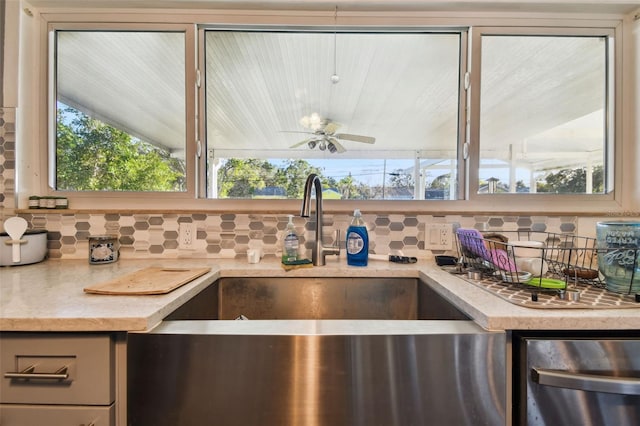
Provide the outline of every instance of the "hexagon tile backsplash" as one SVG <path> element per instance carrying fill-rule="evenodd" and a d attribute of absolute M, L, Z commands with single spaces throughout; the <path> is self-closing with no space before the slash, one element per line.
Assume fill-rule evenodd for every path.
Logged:
<path fill-rule="evenodd" d="M 0 107 L 0 209 L 7 207 L 13 207 L 15 203 L 14 199 L 15 185 L 15 108 L 10 108 Z"/>
<path fill-rule="evenodd" d="M 94 235 L 114 235 L 119 238 L 121 258 L 225 258 L 244 257 L 249 248 L 261 248 L 266 256 L 280 256 L 281 243 L 288 215 L 256 214 L 154 213 L 33 213 L 21 214 L 29 223 L 29 229 L 46 229 L 48 233 L 49 256 L 53 258 L 80 259 L 88 257 L 88 237 Z M 424 250 L 424 236 L 426 224 L 434 222 L 446 222 L 462 227 L 470 227 L 487 231 L 508 231 L 527 230 L 544 232 L 571 233 L 576 232 L 577 216 L 494 216 L 460 215 L 437 216 L 433 215 L 365 214 L 364 218 L 370 235 L 370 252 L 378 254 L 401 253 L 417 256 Z M 324 214 L 325 245 L 334 242 L 336 230 L 340 230 L 342 240 L 352 216 L 344 214 Z M 314 235 L 314 223 L 307 218 L 294 217 L 294 223 L 306 252 L 304 257 L 309 257 Z M 196 232 L 192 247 L 185 249 L 180 247 L 178 238 L 181 223 L 192 223 Z"/>

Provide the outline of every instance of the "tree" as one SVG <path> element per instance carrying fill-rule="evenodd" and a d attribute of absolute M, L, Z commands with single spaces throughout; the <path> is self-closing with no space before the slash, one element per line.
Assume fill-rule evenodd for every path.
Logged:
<path fill-rule="evenodd" d="M 266 160 L 254 159 L 240 159 L 232 158 L 227 160 L 218 171 L 218 179 L 219 197 L 224 198 L 250 198 L 255 194 L 256 190 L 273 185 L 267 184 L 273 181 L 276 173 L 275 167 Z"/>
<path fill-rule="evenodd" d="M 519 181 L 516 181 L 516 192 L 529 192 L 530 188 L 521 180 L 517 180 Z"/>
<path fill-rule="evenodd" d="M 287 198 L 302 198 L 306 179 L 309 174 L 313 173 L 320 176 L 322 183 L 326 185 L 326 179 L 323 178 L 321 170 L 318 168 L 310 165 L 306 160 L 300 159 L 290 159 L 285 161 L 283 167 L 279 168 L 276 173 L 274 184 L 284 187 L 286 190 Z"/>
<path fill-rule="evenodd" d="M 413 175 L 408 173 L 403 172 L 400 168 L 388 174 L 390 177 L 389 182 L 390 186 L 396 188 L 405 188 L 413 190 L 415 184 Z"/>
<path fill-rule="evenodd" d="M 546 183 L 537 185 L 537 192 L 570 193 L 586 193 L 586 181 L 587 177 L 586 168 L 577 168 L 575 169 L 563 169 L 555 173 L 548 174 L 545 178 Z M 597 166 L 593 168 L 592 181 L 592 188 L 594 193 L 601 193 L 604 191 L 603 170 L 603 166 Z"/>
<path fill-rule="evenodd" d="M 349 175 L 339 180 L 337 186 L 341 194 L 343 199 L 352 199 L 357 198 L 357 188 L 354 179 L 350 173 Z"/>
<path fill-rule="evenodd" d="M 450 173 L 446 173 L 435 178 L 433 180 L 429 186 L 430 189 L 434 189 L 449 190 L 451 174 Z"/>
<path fill-rule="evenodd" d="M 56 144 L 57 189 L 64 190 L 81 191 L 182 191 L 185 186 L 185 176 L 184 163 L 177 159 L 171 157 L 167 151 L 135 138 L 124 132 L 71 108 L 58 109 Z"/>
<path fill-rule="evenodd" d="M 379 186 L 372 187 L 364 183 L 359 182 L 356 188 L 356 193 L 351 198 L 368 200 L 369 199 L 373 199 L 381 196 L 382 192 L 382 186 L 378 185 Z"/>
<path fill-rule="evenodd" d="M 268 187 L 275 187 L 284 188 L 287 198 L 302 198 L 306 177 L 311 173 L 317 174 L 325 186 L 333 182 L 322 177 L 321 169 L 310 165 L 306 160 L 286 160 L 281 166 L 277 166 L 267 160 L 257 159 L 246 159 L 230 158 L 225 161 L 218 171 L 218 197 L 223 198 L 252 198 L 258 190 Z"/>

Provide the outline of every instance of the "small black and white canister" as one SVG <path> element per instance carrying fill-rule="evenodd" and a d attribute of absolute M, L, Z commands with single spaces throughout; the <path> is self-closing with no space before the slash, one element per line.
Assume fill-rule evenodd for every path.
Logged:
<path fill-rule="evenodd" d="M 111 235 L 98 235 L 89 237 L 89 264 L 102 264 L 115 262 L 118 260 L 119 250 L 119 246 L 117 236 Z"/>

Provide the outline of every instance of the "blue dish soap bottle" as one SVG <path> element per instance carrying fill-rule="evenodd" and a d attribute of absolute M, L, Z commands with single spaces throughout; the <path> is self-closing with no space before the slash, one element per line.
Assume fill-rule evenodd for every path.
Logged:
<path fill-rule="evenodd" d="M 367 229 L 359 209 L 356 209 L 351 223 L 347 230 L 346 242 L 347 258 L 348 265 L 355 266 L 367 266 L 368 262 L 368 252 L 369 242 Z"/>

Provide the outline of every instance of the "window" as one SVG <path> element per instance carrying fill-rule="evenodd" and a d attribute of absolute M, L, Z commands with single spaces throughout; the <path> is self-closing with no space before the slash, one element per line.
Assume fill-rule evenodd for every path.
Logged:
<path fill-rule="evenodd" d="M 181 32 L 90 30 L 56 30 L 55 35 L 55 74 L 56 90 L 55 169 L 52 186 L 61 191 L 131 191 L 140 192 L 155 191 L 186 192 L 185 151 L 186 147 L 185 116 L 185 35 Z"/>
<path fill-rule="evenodd" d="M 325 198 L 352 199 L 410 200 L 455 199 L 457 192 L 457 166 L 459 87 L 461 68 L 461 32 L 442 33 L 377 31 L 291 31 L 205 30 L 206 106 L 206 128 L 208 155 L 208 197 L 213 198 L 301 198 L 305 176 L 312 171 L 322 176 L 327 192 Z"/>
<path fill-rule="evenodd" d="M 615 114 L 622 104 L 621 69 L 620 29 L 603 22 L 600 28 L 548 27 L 385 27 L 279 26 L 99 23 L 50 23 L 52 93 L 49 183 L 54 190 L 89 199 L 107 191 L 118 197 L 173 197 L 194 200 L 193 206 L 223 206 L 210 200 L 300 199 L 305 176 L 312 172 L 321 175 L 328 200 L 448 201 L 454 210 L 469 208 L 511 208 L 505 197 L 533 202 L 566 198 L 610 203 L 619 200 L 619 186 L 614 194 L 615 163 L 622 164 L 614 144 L 620 144 L 621 118 Z"/>
<path fill-rule="evenodd" d="M 612 191 L 611 164 L 613 142 L 612 131 L 612 87 L 610 87 L 611 61 L 610 39 L 607 33 L 575 30 L 570 36 L 557 32 L 519 33 L 509 28 L 510 34 L 502 30 L 494 32 L 481 30 L 479 163 L 478 176 L 478 193 L 604 194 Z"/>

